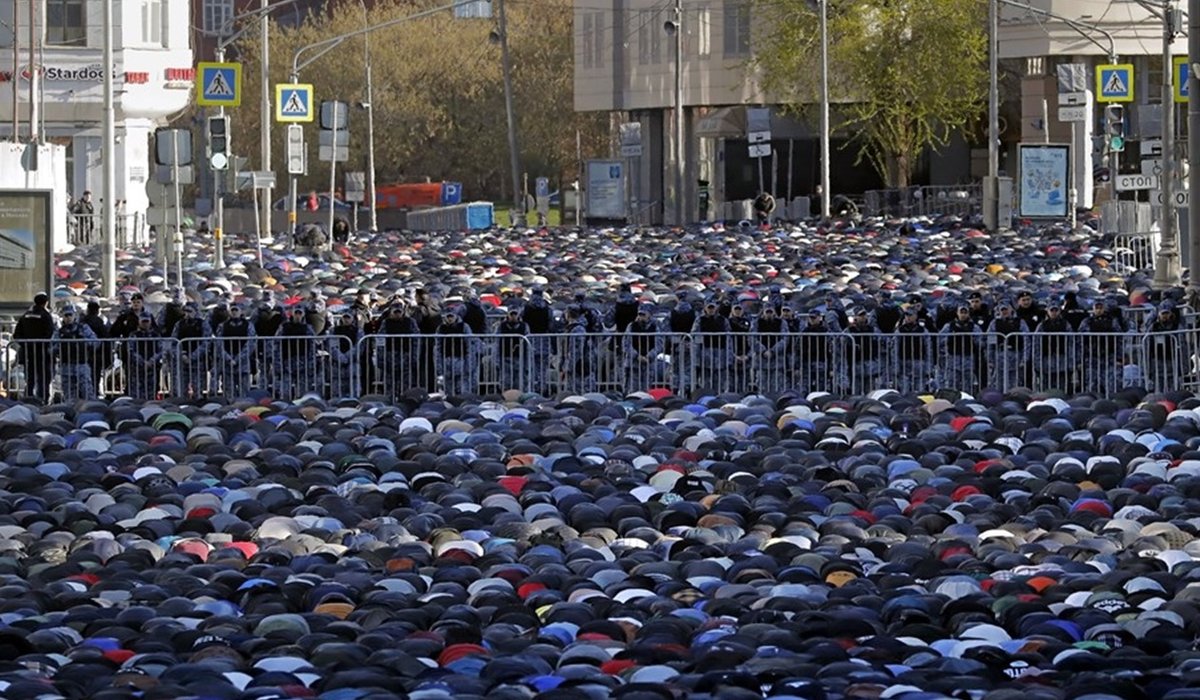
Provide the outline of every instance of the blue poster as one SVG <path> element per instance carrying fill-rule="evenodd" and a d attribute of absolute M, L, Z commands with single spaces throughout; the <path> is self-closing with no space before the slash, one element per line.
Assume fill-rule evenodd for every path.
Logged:
<path fill-rule="evenodd" d="M 1070 146 L 1063 144 L 1019 144 L 1019 196 L 1018 217 L 1064 219 L 1068 216 L 1070 179 Z"/>

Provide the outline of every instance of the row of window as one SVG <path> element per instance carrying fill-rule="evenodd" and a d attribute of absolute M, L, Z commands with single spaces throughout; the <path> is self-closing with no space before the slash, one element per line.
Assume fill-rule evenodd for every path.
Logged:
<path fill-rule="evenodd" d="M 665 8 L 625 12 L 625 37 L 636 34 L 637 48 L 637 62 L 641 65 L 652 65 L 673 59 L 673 40 L 664 31 L 664 24 L 673 17 L 673 10 Z M 612 15 L 601 10 L 581 13 L 579 40 L 582 68 L 602 68 L 605 64 L 604 56 L 612 51 L 613 45 L 607 36 Z M 722 55 L 727 58 L 747 56 L 750 49 L 750 5 L 744 2 L 725 2 L 722 13 Z M 712 55 L 712 11 L 708 5 L 684 8 L 684 53 L 707 58 Z"/>
<path fill-rule="evenodd" d="M 44 27 L 43 40 L 46 46 L 87 48 L 88 10 L 88 0 L 44 0 L 44 14 L 37 19 Z M 165 41 L 166 3 L 171 0 L 140 0 L 140 20 L 143 44 L 163 46 Z M 13 47 L 14 41 L 16 2 L 0 0 L 0 48 Z M 232 17 L 232 0 L 205 0 L 205 10 L 213 2 L 226 5 Z M 127 7 L 135 5 L 131 0 L 127 0 Z"/>

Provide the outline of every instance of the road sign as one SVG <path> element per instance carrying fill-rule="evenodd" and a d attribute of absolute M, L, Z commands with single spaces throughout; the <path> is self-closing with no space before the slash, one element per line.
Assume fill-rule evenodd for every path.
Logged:
<path fill-rule="evenodd" d="M 273 189 L 276 185 L 276 178 L 274 173 L 270 171 L 242 171 L 235 173 L 235 189 L 239 191 L 250 189 Z"/>
<path fill-rule="evenodd" d="M 1123 191 L 1146 190 L 1158 189 L 1160 185 L 1160 180 L 1159 176 L 1140 174 L 1133 174 L 1129 175 L 1117 175 L 1115 181 L 1115 187 L 1117 191 Z"/>
<path fill-rule="evenodd" d="M 347 103 L 339 101 L 323 101 L 320 105 L 320 125 L 322 129 L 329 130 L 346 130 L 348 127 L 348 121 L 349 107 Z"/>
<path fill-rule="evenodd" d="M 1061 122 L 1083 122 L 1087 121 L 1087 106 L 1060 106 L 1058 109 L 1058 120 Z"/>
<path fill-rule="evenodd" d="M 1189 98 L 1188 80 L 1190 76 L 1190 64 L 1187 56 L 1173 57 L 1172 65 L 1173 67 L 1173 78 L 1174 102 L 1188 102 Z"/>
<path fill-rule="evenodd" d="M 320 144 L 318 152 L 318 157 L 321 162 L 328 162 L 334 160 L 334 147 Z M 345 162 L 349 160 L 349 149 L 344 147 L 338 146 L 336 150 L 336 162 Z"/>
<path fill-rule="evenodd" d="M 1059 95 L 1059 104 L 1062 106 L 1086 106 L 1088 100 L 1088 96 L 1086 92 L 1070 92 L 1068 93 L 1063 93 Z"/>
<path fill-rule="evenodd" d="M 241 102 L 241 64 L 231 63 L 200 62 L 197 67 L 198 78 L 196 82 L 197 92 L 196 104 L 200 106 L 237 107 Z"/>
<path fill-rule="evenodd" d="M 641 122 L 629 122 L 627 123 L 622 123 L 619 128 L 620 140 L 620 149 L 622 157 L 638 157 L 642 155 L 642 147 Z"/>
<path fill-rule="evenodd" d="M 366 174 L 363 172 L 347 172 L 345 175 L 345 200 L 348 202 L 364 202 L 366 199 Z"/>
<path fill-rule="evenodd" d="M 1133 64 L 1105 64 L 1096 66 L 1096 102 L 1134 102 L 1134 69 Z"/>
<path fill-rule="evenodd" d="M 1176 207 L 1185 208 L 1189 206 L 1190 200 L 1188 189 L 1182 189 L 1175 192 L 1173 197 Z M 1160 206 L 1163 204 L 1163 194 L 1161 190 L 1153 190 L 1150 195 L 1151 202 Z"/>
<path fill-rule="evenodd" d="M 1162 153 L 1162 143 L 1161 139 L 1143 139 L 1140 143 L 1140 153 L 1143 158 L 1152 157 L 1161 157 Z"/>
<path fill-rule="evenodd" d="M 335 145 L 340 149 L 348 149 L 350 141 L 348 131 L 337 131 L 321 130 L 319 133 L 319 146 L 330 146 Z"/>
<path fill-rule="evenodd" d="M 314 120 L 313 97 L 313 86 L 309 84 L 276 84 L 276 121 L 280 123 L 289 123 L 310 122 Z"/>
<path fill-rule="evenodd" d="M 748 133 L 748 140 L 750 144 L 767 143 L 771 141 L 771 131 L 757 131 Z"/>
<path fill-rule="evenodd" d="M 292 175 L 305 175 L 305 149 L 303 129 L 299 124 L 292 124 L 288 126 L 286 148 L 288 173 Z"/>
<path fill-rule="evenodd" d="M 1141 161 L 1141 171 L 1143 175 L 1149 175 L 1157 177 L 1161 175 L 1163 169 L 1161 160 L 1153 159 L 1145 159 Z"/>
<path fill-rule="evenodd" d="M 771 147 L 769 143 L 765 143 L 763 144 L 753 144 L 749 146 L 749 156 L 753 158 L 761 158 L 771 156 Z"/>

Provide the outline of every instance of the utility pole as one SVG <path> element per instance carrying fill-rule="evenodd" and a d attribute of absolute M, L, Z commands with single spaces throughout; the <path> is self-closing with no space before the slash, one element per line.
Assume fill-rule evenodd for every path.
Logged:
<path fill-rule="evenodd" d="M 102 162 L 103 171 L 102 194 L 103 201 L 101 209 L 103 214 L 101 277 L 102 281 L 102 295 L 106 298 L 114 298 L 116 291 L 115 230 L 115 182 L 116 178 L 115 159 L 115 127 L 113 35 L 114 31 L 113 0 L 102 0 L 103 13 L 103 65 L 102 69 L 103 85 Z"/>
<path fill-rule="evenodd" d="M 19 105 L 20 92 L 19 87 L 20 31 L 19 12 L 13 11 L 13 65 L 11 78 L 12 100 L 12 134 L 11 138 L 14 143 L 18 143 L 20 138 L 19 131 L 20 126 Z"/>
<path fill-rule="evenodd" d="M 375 233 L 378 229 L 378 224 L 376 190 L 376 180 L 373 102 L 373 85 L 371 59 L 370 34 L 364 34 L 365 98 L 364 108 L 367 112 L 367 137 L 368 141 L 367 168 L 367 186 L 369 194 L 370 217 L 369 230 Z M 363 5 L 364 19 L 369 27 L 369 13 L 364 1 Z M 357 204 L 354 212 L 357 214 Z"/>
<path fill-rule="evenodd" d="M 674 118 L 675 165 L 675 224 L 681 227 L 685 226 L 684 183 L 685 170 L 684 115 L 683 64 L 683 38 L 684 32 L 681 0 L 674 0 L 673 12 L 675 24 Z"/>
<path fill-rule="evenodd" d="M 39 118 L 38 85 L 42 68 L 36 61 L 37 43 L 37 10 L 38 0 L 30 0 L 29 5 L 30 19 L 28 29 L 28 64 L 30 73 L 29 80 L 29 103 L 30 127 L 29 131 L 30 143 L 37 143 L 40 137 L 39 130 Z M 14 73 L 19 71 L 19 67 L 14 65 Z M 14 16 L 18 11 L 14 6 Z M 111 70 L 110 66 L 106 66 L 105 70 Z M 109 206 L 110 202 L 106 201 L 104 205 Z M 18 80 L 14 74 L 14 81 Z"/>
<path fill-rule="evenodd" d="M 1161 288 L 1179 287 L 1181 279 L 1179 244 L 1176 207 L 1174 199 L 1176 190 L 1175 180 L 1178 169 L 1178 159 L 1175 150 L 1175 106 L 1174 99 L 1172 47 L 1176 31 L 1177 12 L 1169 0 L 1164 0 L 1162 7 L 1163 32 L 1162 107 L 1162 154 L 1160 234 L 1161 239 L 1154 270 L 1154 286 Z"/>
<path fill-rule="evenodd" d="M 999 108 L 1000 100 L 998 80 L 999 67 L 998 52 L 999 4 L 998 0 L 988 0 L 989 80 L 988 121 L 988 175 L 983 194 L 985 227 L 994 233 L 1001 227 L 999 212 Z"/>
<path fill-rule="evenodd" d="M 1200 167 L 1200 75 L 1196 70 L 1200 65 L 1200 0 L 1189 0 L 1188 11 L 1188 48 L 1189 74 L 1188 83 L 1189 95 L 1196 94 L 1198 99 L 1189 99 L 1187 110 L 1189 165 L 1193 167 Z M 1189 176 L 1188 187 L 1189 201 L 1196 201 L 1197 205 L 1188 207 L 1189 237 L 1189 296 L 1194 308 L 1198 308 L 1197 304 L 1200 300 L 1200 173 L 1194 173 Z"/>
<path fill-rule="evenodd" d="M 261 100 L 260 128 L 261 148 L 261 170 L 268 172 L 272 172 L 271 133 L 271 110 L 269 76 L 269 0 L 260 0 L 260 43 L 261 47 L 260 64 Z M 273 189 L 268 188 L 263 191 L 261 205 L 262 230 L 272 234 L 271 214 L 272 210 Z"/>
<path fill-rule="evenodd" d="M 828 34 L 828 0 L 818 0 L 820 8 L 821 70 L 821 117 L 820 121 L 821 137 L 821 217 L 828 220 L 831 212 L 830 137 L 830 107 L 828 55 L 829 51 Z"/>
<path fill-rule="evenodd" d="M 521 171 L 514 104 L 510 54 L 508 40 L 505 4 L 504 0 L 498 0 L 498 30 L 500 43 L 507 123 L 513 193 L 513 212 L 510 218 L 514 227 L 525 225 L 524 198 L 520 187 Z"/>

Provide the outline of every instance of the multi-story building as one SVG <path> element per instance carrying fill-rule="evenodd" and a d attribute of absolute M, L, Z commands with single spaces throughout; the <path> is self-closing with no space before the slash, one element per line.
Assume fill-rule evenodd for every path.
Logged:
<path fill-rule="evenodd" d="M 708 180 L 718 202 L 752 198 L 759 187 L 758 163 L 748 155 L 746 108 L 752 106 L 771 106 L 772 157 L 764 160 L 764 187 L 779 197 L 815 195 L 819 181 L 819 134 L 815 125 L 788 118 L 778 106 L 778 98 L 764 90 L 753 67 L 755 9 L 751 0 L 681 0 L 685 178 L 683 196 L 688 220 L 697 217 L 697 181 Z M 1002 173 L 1016 174 L 1011 154 L 1019 140 L 1044 140 L 1047 132 L 1056 141 L 1070 140 L 1070 125 L 1057 122 L 1056 65 L 1065 62 L 1086 62 L 1089 70 L 1107 59 L 1105 31 L 1114 37 L 1115 54 L 1135 64 L 1137 102 L 1131 112 L 1132 133 L 1153 132 L 1161 122 L 1158 84 L 1161 80 L 1161 23 L 1135 0 L 1027 0 L 1023 3 L 1045 12 L 1029 12 L 1002 0 L 1000 50 L 1006 76 L 1019 75 L 1018 80 L 1004 80 Z M 575 0 L 575 110 L 612 112 L 615 122 L 640 122 L 644 155 L 630 161 L 635 202 L 645 220 L 671 222 L 674 198 L 673 106 L 675 99 L 675 39 L 663 26 L 675 18 L 674 3 L 661 0 Z M 987 173 L 986 142 L 970 143 L 958 134 L 949 146 L 925 155 L 914 180 L 919 184 L 949 184 L 973 182 Z M 833 193 L 858 193 L 881 184 L 867 165 L 854 166 L 857 151 L 835 132 L 831 156 Z M 1094 154 L 1092 132 L 1103 111 L 1091 108 L 1089 122 L 1077 132 L 1077 167 L 1089 186 L 1079 201 L 1091 205 L 1090 182 Z M 1090 36 L 1105 48 L 1083 36 L 1092 25 L 1100 28 Z M 1184 39 L 1179 40 L 1176 53 L 1184 53 Z M 1045 11 L 1072 21 L 1058 20 Z"/>
<path fill-rule="evenodd" d="M 43 139 L 66 147 L 67 181 L 73 197 L 89 189 L 99 194 L 104 154 L 101 149 L 103 101 L 103 9 L 101 0 L 10 0 L 0 3 L 0 138 L 12 138 L 16 122 L 19 140 L 29 139 L 31 111 L 38 115 L 33 131 Z M 144 213 L 149 204 L 145 185 L 153 176 L 150 145 L 153 130 L 187 108 L 193 92 L 194 63 L 189 41 L 189 3 L 175 0 L 113 0 L 113 43 L 117 147 L 113 156 L 117 175 L 115 193 L 128 215 Z M 32 95 L 31 83 L 39 89 Z"/>
<path fill-rule="evenodd" d="M 1161 137 L 1163 106 L 1163 21 L 1160 13 L 1146 6 L 1161 7 L 1160 1 L 1142 3 L 1137 0 L 1027 0 L 1035 11 L 1001 0 L 998 54 L 1011 75 L 1019 82 L 1019 93 L 1008 95 L 1010 102 L 1009 118 L 1002 121 L 1002 170 L 1016 171 L 1014 146 L 1021 141 L 1071 143 L 1071 123 L 1058 120 L 1060 86 L 1058 66 L 1073 64 L 1084 66 L 1089 97 L 1086 121 L 1076 123 L 1074 152 L 1080 203 L 1089 207 L 1093 202 L 1093 175 L 1107 170 L 1103 165 L 1104 113 L 1095 100 L 1095 68 L 1115 57 L 1117 62 L 1134 65 L 1133 102 L 1125 109 L 1126 133 L 1130 138 L 1120 170 L 1141 168 L 1138 140 L 1155 140 Z M 1164 103 L 1175 111 L 1175 135 L 1180 138 L 1179 153 L 1185 153 L 1186 122 L 1185 105 L 1168 97 Z M 1181 56 L 1188 54 L 1184 25 L 1172 45 L 1172 55 Z"/>
<path fill-rule="evenodd" d="M 239 17 L 252 18 L 266 6 L 270 8 L 267 14 L 277 26 L 292 28 L 299 27 L 312 15 L 331 11 L 332 4 L 326 0 L 269 0 L 265 3 L 261 0 L 191 0 L 191 24 L 193 28 L 193 48 L 198 61 L 210 61 L 215 59 L 215 50 L 220 39 L 232 35 L 244 27 L 235 25 L 234 19 Z"/>

